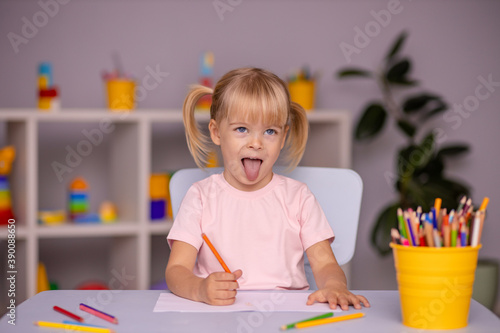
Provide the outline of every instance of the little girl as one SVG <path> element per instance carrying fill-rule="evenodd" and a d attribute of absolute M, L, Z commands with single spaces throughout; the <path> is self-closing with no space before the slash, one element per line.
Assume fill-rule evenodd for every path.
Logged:
<path fill-rule="evenodd" d="M 351 303 L 356 309 L 370 305 L 364 296 L 351 294 L 347 288 L 345 275 L 336 260 L 330 246 L 334 235 L 320 206 L 305 184 L 274 173 L 272 169 L 285 145 L 291 169 L 297 166 L 304 152 L 308 134 L 308 122 L 304 109 L 296 103 L 291 102 L 285 83 L 273 73 L 257 68 L 244 68 L 231 71 L 222 77 L 213 90 L 202 86 L 194 86 L 186 98 L 183 108 L 184 122 L 189 149 L 199 167 L 203 167 L 209 151 L 209 139 L 198 128 L 194 115 L 195 105 L 202 96 L 212 94 L 209 128 L 210 137 L 214 144 L 220 147 L 225 170 L 192 185 L 184 198 L 172 228 L 167 238 L 171 251 L 165 274 L 168 288 L 178 296 L 214 305 L 226 305 L 234 303 L 238 289 L 308 289 L 304 266 L 304 250 L 307 254 L 319 290 L 309 295 L 307 303 L 326 302 L 334 309 L 339 305 L 346 311 Z M 202 233 L 207 235 L 233 273 L 224 272 L 216 258 L 202 238 Z"/>

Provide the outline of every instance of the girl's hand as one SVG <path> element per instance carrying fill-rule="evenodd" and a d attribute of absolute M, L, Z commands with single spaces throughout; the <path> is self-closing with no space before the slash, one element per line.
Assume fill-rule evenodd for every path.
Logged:
<path fill-rule="evenodd" d="M 342 286 L 335 287 L 328 287 L 318 290 L 309 295 L 306 305 L 311 305 L 316 302 L 325 303 L 329 303 L 330 309 L 336 309 L 338 304 L 344 311 L 349 309 L 349 305 L 353 305 L 355 309 L 361 309 L 361 303 L 366 307 L 370 307 L 368 300 L 364 296 L 352 294 L 346 287 Z"/>
<path fill-rule="evenodd" d="M 199 293 L 199 297 L 202 302 L 212 305 L 230 305 L 234 303 L 237 291 L 239 287 L 237 280 L 242 276 L 242 271 L 237 269 L 234 273 L 216 272 L 212 273 L 201 282 Z"/>

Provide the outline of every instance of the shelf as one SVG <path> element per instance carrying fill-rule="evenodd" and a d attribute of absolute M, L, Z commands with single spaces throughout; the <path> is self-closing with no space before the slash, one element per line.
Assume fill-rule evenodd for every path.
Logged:
<path fill-rule="evenodd" d="M 16 225 L 15 230 L 15 236 L 16 240 L 22 240 L 26 239 L 28 231 L 26 226 L 20 226 Z M 0 225 L 0 240 L 4 240 L 7 239 L 9 232 L 6 225 L 2 225 L 1 227 Z"/>
<path fill-rule="evenodd" d="M 166 220 L 164 221 L 150 221 L 148 225 L 148 229 L 152 236 L 153 235 L 162 235 L 166 236 L 170 230 L 173 224 L 173 220 Z"/>
<path fill-rule="evenodd" d="M 117 222 L 110 224 L 92 223 L 70 224 L 66 224 L 50 226 L 39 226 L 36 228 L 36 232 L 39 238 L 72 238 L 91 237 L 134 236 L 139 232 L 140 227 L 137 223 L 129 222 Z"/>

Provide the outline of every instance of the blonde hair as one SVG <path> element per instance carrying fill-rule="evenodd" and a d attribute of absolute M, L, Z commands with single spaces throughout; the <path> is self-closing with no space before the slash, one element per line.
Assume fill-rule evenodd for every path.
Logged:
<path fill-rule="evenodd" d="M 247 119 L 252 121 L 261 117 L 267 122 L 280 125 L 284 128 L 289 125 L 289 130 L 285 145 L 286 155 L 290 169 L 296 168 L 302 157 L 307 143 L 309 126 L 305 110 L 298 104 L 290 101 L 290 96 L 286 84 L 277 76 L 269 71 L 257 68 L 239 68 L 231 71 L 224 75 L 217 83 L 214 89 L 209 88 L 199 85 L 192 86 L 184 102 L 183 109 L 183 117 L 187 142 L 190 151 L 198 167 L 204 168 L 210 149 L 209 145 L 210 141 L 208 136 L 202 133 L 195 119 L 195 107 L 200 98 L 206 95 L 212 94 L 212 104 L 210 110 L 210 118 L 214 120 L 219 124 L 221 120 L 225 119 L 233 112 L 244 112 Z"/>

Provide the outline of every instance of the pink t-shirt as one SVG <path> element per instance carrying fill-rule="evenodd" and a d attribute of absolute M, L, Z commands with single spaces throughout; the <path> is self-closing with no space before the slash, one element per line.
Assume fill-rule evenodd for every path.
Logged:
<path fill-rule="evenodd" d="M 309 289 L 304 270 L 304 251 L 313 244 L 327 239 L 332 243 L 334 234 L 318 202 L 305 184 L 280 175 L 274 174 L 271 182 L 261 189 L 251 192 L 240 191 L 228 184 L 222 174 L 215 174 L 191 186 L 182 202 L 180 209 L 167 239 L 170 247 L 175 239 L 191 244 L 198 250 L 198 257 L 194 269 L 194 274 L 203 278 L 214 272 L 223 270 L 210 248 L 204 243 L 201 234 L 205 233 L 232 272 L 240 268 L 244 273 L 238 281 L 240 289 Z"/>

